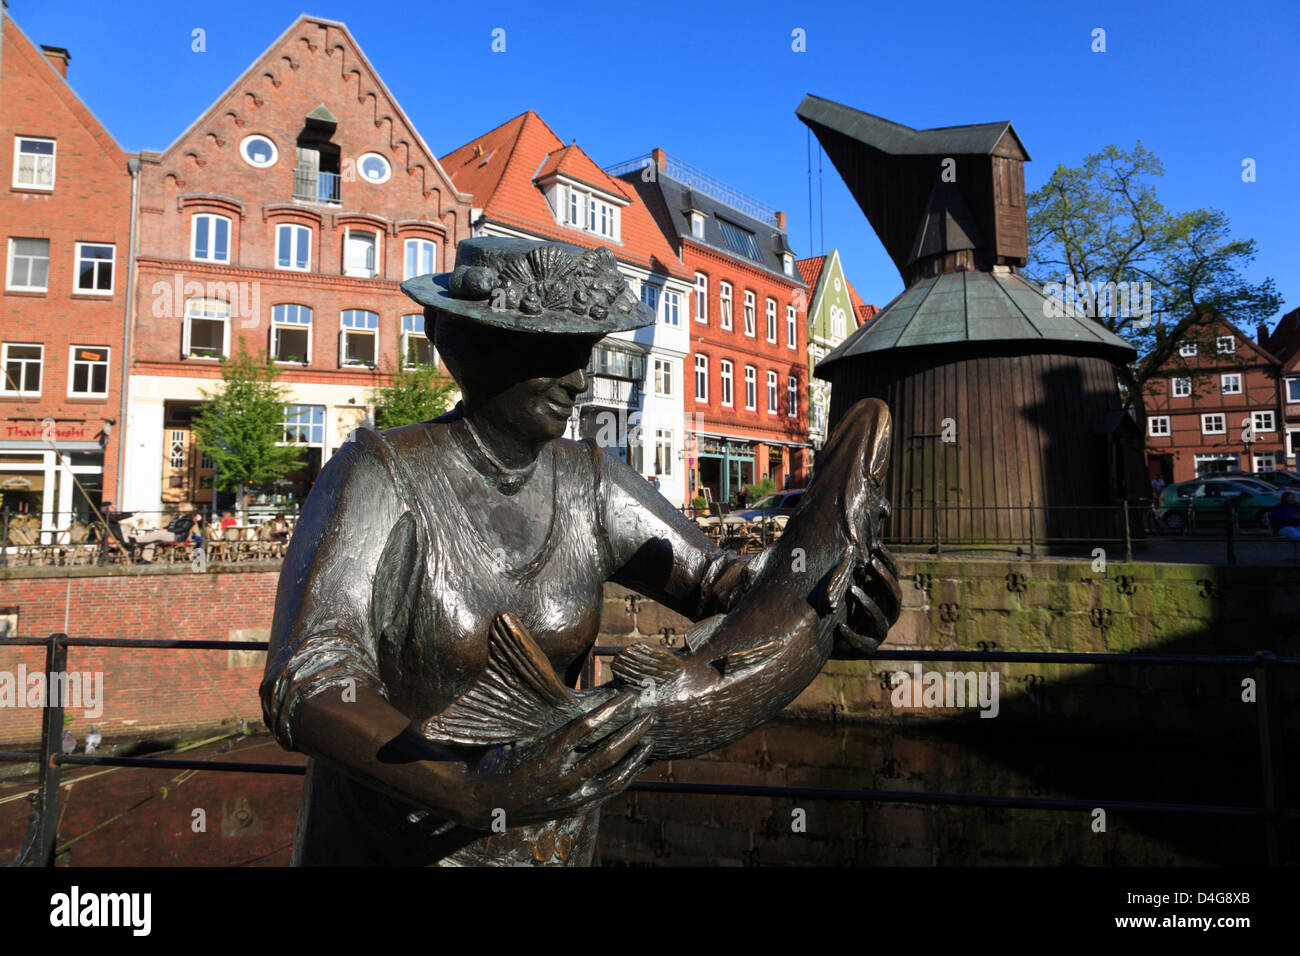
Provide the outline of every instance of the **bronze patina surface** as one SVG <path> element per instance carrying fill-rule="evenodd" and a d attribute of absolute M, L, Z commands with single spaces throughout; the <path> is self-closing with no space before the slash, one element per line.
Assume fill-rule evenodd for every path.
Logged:
<path fill-rule="evenodd" d="M 455 410 L 435 420 L 379 433 L 362 429 L 324 468 L 303 509 L 281 576 L 262 695 L 266 721 L 283 745 L 311 756 L 295 842 L 296 864 L 505 864 L 582 865 L 591 860 L 600 805 L 630 784 L 649 760 L 701 753 L 739 738 L 777 713 L 810 682 L 830 654 L 867 655 L 883 640 L 900 609 L 896 570 L 878 537 L 887 506 L 880 489 L 889 449 L 889 416 L 881 402 L 863 401 L 831 435 L 804 503 L 776 544 L 751 562 L 719 549 L 637 473 L 593 442 L 562 439 L 593 345 L 605 332 L 654 320 L 627 291 L 611 257 L 556 243 L 476 238 L 461 243 L 454 273 L 412 281 L 403 287 L 426 307 L 426 326 L 465 396 Z M 604 581 L 618 581 L 699 622 L 681 652 L 638 643 L 614 659 L 612 682 L 592 690 L 575 690 L 584 660 L 597 638 Z"/>

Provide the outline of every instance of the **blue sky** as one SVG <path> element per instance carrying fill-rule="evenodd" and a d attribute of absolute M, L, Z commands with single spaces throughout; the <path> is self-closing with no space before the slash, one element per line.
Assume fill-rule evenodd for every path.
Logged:
<path fill-rule="evenodd" d="M 1139 139 L 1166 162 L 1159 195 L 1172 210 L 1217 206 L 1230 216 L 1234 235 L 1256 238 L 1260 252 L 1247 278 L 1274 277 L 1287 310 L 1300 307 L 1300 273 L 1294 223 L 1300 207 L 1300 93 L 1292 60 L 1300 35 L 1300 2 L 1068 3 L 779 3 L 526 3 L 513 0 L 395 5 L 304 0 L 186 4 L 10 0 L 9 13 L 33 41 L 71 49 L 70 82 L 127 150 L 160 149 L 172 142 L 302 11 L 344 22 L 431 147 L 440 156 L 525 109 L 535 108 L 565 142 L 575 139 L 603 166 L 661 147 L 788 214 L 791 242 L 802 257 L 838 245 L 850 278 L 866 300 L 882 305 L 902 290 L 901 280 L 828 159 L 821 175 L 824 220 L 810 228 L 806 129 L 793 112 L 809 91 L 917 128 L 1011 119 L 1034 160 L 1026 166 L 1027 189 L 1039 188 L 1058 164 L 1074 165 L 1109 142 L 1128 148 Z M 1248 156 L 1257 162 L 1257 182 L 1242 183 L 1240 163 Z M 206 30 L 206 53 L 191 52 L 191 30 Z M 1092 30 L 1106 30 L 1106 53 L 1091 52 Z M 494 28 L 506 30 L 506 52 L 490 51 Z M 791 32 L 805 30 L 807 52 L 792 52 Z"/>

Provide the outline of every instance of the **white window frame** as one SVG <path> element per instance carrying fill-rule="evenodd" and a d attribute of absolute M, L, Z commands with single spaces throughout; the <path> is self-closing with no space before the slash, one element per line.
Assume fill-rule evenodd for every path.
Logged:
<path fill-rule="evenodd" d="M 776 372 L 772 370 L 768 370 L 766 374 L 768 398 L 768 414 L 779 414 L 779 391 L 778 376 Z"/>
<path fill-rule="evenodd" d="M 1225 373 L 1220 375 L 1221 383 L 1221 393 L 1225 395 L 1238 395 L 1242 394 L 1242 377 L 1240 373 Z M 1230 384 L 1235 384 L 1235 388 L 1229 388 Z"/>
<path fill-rule="evenodd" d="M 1171 381 L 1171 397 L 1190 397 L 1192 393 L 1192 386 L 1190 378 L 1173 378 Z M 1183 392 L 1181 388 L 1187 389 Z"/>
<path fill-rule="evenodd" d="M 672 360 L 657 358 L 653 359 L 653 375 L 655 395 L 659 397 L 673 397 L 673 375 L 672 377 L 673 365 Z"/>
<path fill-rule="evenodd" d="M 744 295 L 744 331 L 745 335 L 752 338 L 756 338 L 756 296 L 754 292 L 750 290 L 745 290 Z"/>
<path fill-rule="evenodd" d="M 1205 413 L 1201 415 L 1201 431 L 1203 435 L 1217 435 L 1226 434 L 1226 413 Z M 1216 418 L 1218 421 L 1218 427 L 1211 427 L 1212 423 Z"/>
<path fill-rule="evenodd" d="M 1278 453 L 1275 451 L 1252 453 L 1253 465 L 1253 471 L 1260 472 L 1277 470 L 1280 467 L 1277 459 Z"/>
<path fill-rule="evenodd" d="M 1216 337 L 1216 350 L 1218 354 L 1235 354 L 1235 337 L 1230 335 L 1228 336 L 1220 336 Z"/>
<path fill-rule="evenodd" d="M 433 240 L 423 237 L 405 238 L 403 246 L 403 280 L 437 272 L 437 245 Z M 428 272 L 420 271 L 411 272 L 410 267 L 411 250 L 413 246 L 418 250 L 416 256 L 417 260 L 423 258 L 424 247 L 427 246 L 428 258 L 430 265 Z"/>
<path fill-rule="evenodd" d="M 787 417 L 794 418 L 798 418 L 798 380 L 796 376 L 787 376 L 787 402 L 788 404 Z"/>
<path fill-rule="evenodd" d="M 270 348 L 272 359 L 275 364 L 295 366 L 310 365 L 312 358 L 314 313 L 312 309 L 299 303 L 278 303 L 271 308 L 271 337 Z M 279 332 L 281 328 L 295 330 L 306 330 L 307 344 L 305 361 L 282 360 L 278 357 L 279 347 Z M 295 314 L 301 316 L 305 311 L 307 318 L 306 322 L 287 321 L 277 317 L 277 310 L 285 309 L 291 306 L 298 310 Z"/>
<path fill-rule="evenodd" d="M 665 289 L 663 293 L 663 307 L 662 311 L 664 324 L 675 327 L 680 327 L 680 296 L 677 292 Z"/>
<path fill-rule="evenodd" d="M 195 213 L 191 216 L 190 255 L 190 260 L 223 264 L 228 264 L 232 261 L 234 232 L 233 223 L 230 217 L 214 213 Z M 215 227 L 218 222 L 225 222 L 227 234 L 226 255 L 223 259 L 214 255 L 206 256 L 199 256 L 197 246 L 197 227 L 200 220 L 209 220 L 209 251 L 215 253 Z"/>
<path fill-rule="evenodd" d="M 1285 437 L 1286 455 L 1288 459 L 1295 458 L 1300 448 L 1300 441 L 1296 440 L 1300 437 L 1300 427 L 1290 426 L 1286 428 Z"/>
<path fill-rule="evenodd" d="M 786 320 L 787 330 L 787 347 L 792 350 L 797 350 L 797 317 L 798 313 L 795 305 L 787 305 L 787 312 Z"/>
<path fill-rule="evenodd" d="M 382 245 L 378 229 L 347 226 L 344 231 L 343 256 L 343 274 L 348 277 L 365 278 L 370 279 L 379 277 L 383 275 L 381 252 Z M 353 270 L 348 263 L 348 252 L 350 243 L 354 234 L 359 237 L 364 235 L 370 237 L 372 243 L 373 257 L 373 267 L 368 271 Z"/>
<path fill-rule="evenodd" d="M 757 407 L 757 397 L 756 374 L 757 370 L 754 366 L 746 365 L 744 369 L 745 403 L 745 409 L 751 411 L 756 411 Z"/>
<path fill-rule="evenodd" d="M 312 267 L 312 229 L 308 226 L 298 223 L 277 223 L 275 237 L 275 266 L 277 270 L 287 271 L 310 272 Z M 291 230 L 289 265 L 281 265 L 279 255 L 281 230 Z M 302 268 L 294 264 L 298 258 L 300 240 L 305 233 L 306 239 L 306 265 Z"/>
<path fill-rule="evenodd" d="M 1198 353 L 1198 344 L 1194 341 L 1190 342 L 1182 342 L 1179 348 L 1179 355 L 1182 357 L 1197 357 Z"/>
<path fill-rule="evenodd" d="M 1202 472 L 1202 465 L 1212 462 L 1229 462 L 1232 468 L 1239 464 L 1239 456 L 1234 453 L 1205 453 L 1193 455 L 1196 478 L 1208 478 L 1220 473 L 1226 469 Z"/>
<path fill-rule="evenodd" d="M 1274 411 L 1270 410 L 1259 410 L 1251 412 L 1251 420 L 1255 434 L 1266 432 L 1277 432 L 1277 417 Z M 1266 422 L 1266 424 L 1261 424 L 1261 422 Z"/>
<path fill-rule="evenodd" d="M 111 370 L 111 347 L 102 346 L 72 345 L 69 349 L 67 392 L 68 398 L 106 398 L 109 394 Z M 93 368 L 100 365 L 104 366 L 104 389 L 100 391 L 74 391 L 76 372 L 78 365 L 90 366 L 87 376 L 87 385 L 93 383 Z M 90 349 L 103 350 L 106 356 L 103 361 L 81 359 L 77 355 L 78 349 Z"/>
<path fill-rule="evenodd" d="M 767 335 L 765 340 L 769 343 L 774 344 L 778 342 L 777 323 L 777 304 L 775 299 L 768 297 L 766 300 L 765 310 L 766 326 Z"/>
<path fill-rule="evenodd" d="M 269 168 L 275 165 L 279 158 L 277 143 L 270 137 L 260 133 L 252 133 L 242 139 L 239 146 L 239 152 L 242 159 L 251 167 L 261 169 Z M 263 140 L 270 146 L 271 154 L 269 160 L 262 162 L 256 161 L 249 157 L 246 151 L 249 145 L 254 140 Z"/>
<path fill-rule="evenodd" d="M 32 342 L 6 342 L 0 345 L 0 394 L 16 396 L 40 397 L 46 378 L 44 366 L 44 344 Z M 38 368 L 38 387 L 34 390 L 20 388 L 11 388 L 8 373 L 8 365 L 10 361 L 9 352 L 10 348 L 15 346 L 25 348 L 35 348 L 39 350 L 39 356 L 36 360 L 24 358 L 15 360 L 27 364 L 35 361 Z"/>
<path fill-rule="evenodd" d="M 696 402 L 708 403 L 708 356 L 698 352 L 695 356 L 695 370 Z"/>
<path fill-rule="evenodd" d="M 15 291 L 48 292 L 48 286 L 51 263 L 50 240 L 45 237 L 11 236 L 7 240 L 7 250 L 6 289 Z M 14 270 L 14 259 L 16 251 L 16 244 L 18 240 L 45 242 L 46 246 L 46 285 L 42 286 L 17 285 L 13 284 Z"/>
<path fill-rule="evenodd" d="M 721 359 L 719 364 L 720 368 L 720 404 L 724 407 L 734 407 L 734 364 L 731 360 Z"/>
<path fill-rule="evenodd" d="M 691 234 L 693 238 L 702 239 L 704 236 L 704 217 L 702 213 L 696 212 L 691 212 L 690 216 Z"/>
<path fill-rule="evenodd" d="M 847 312 L 837 304 L 832 304 L 828 311 L 831 338 L 837 340 L 841 340 L 847 336 Z"/>
<path fill-rule="evenodd" d="M 655 429 L 655 462 L 654 473 L 659 476 L 672 477 L 673 473 L 673 465 L 675 438 L 674 429 Z"/>
<path fill-rule="evenodd" d="M 1295 404 L 1300 403 L 1300 377 L 1291 376 L 1284 379 L 1285 395 L 1285 402 L 1288 404 Z"/>
<path fill-rule="evenodd" d="M 229 341 L 231 328 L 231 304 L 224 300 L 199 296 L 186 299 L 183 326 L 182 354 L 185 359 L 203 361 L 219 361 L 230 354 Z M 222 322 L 223 328 L 221 356 L 192 355 L 192 338 L 191 319 Z M 191 307 L 192 303 L 215 303 L 225 306 L 226 313 L 223 318 L 209 315 L 191 315 Z"/>
<path fill-rule="evenodd" d="M 430 364 L 436 367 L 439 363 L 438 351 L 427 337 L 424 324 L 426 319 L 423 313 L 408 313 L 401 316 L 401 335 L 400 340 L 401 362 L 403 368 L 415 368 L 419 366 L 409 361 L 410 352 L 409 343 L 412 336 L 425 340 L 429 346 Z M 414 322 L 407 322 L 418 318 L 421 327 L 416 330 Z"/>
<path fill-rule="evenodd" d="M 369 309 L 345 309 L 340 312 L 340 327 L 338 361 L 340 368 L 378 368 L 380 354 L 379 325 L 379 314 Z M 368 335 L 373 338 L 374 363 L 346 361 L 348 335 Z M 373 328 L 368 325 L 360 327 L 348 324 L 348 315 L 372 316 L 374 320 Z"/>
<path fill-rule="evenodd" d="M 80 295 L 113 296 L 115 290 L 116 268 L 116 244 L 107 242 L 78 242 L 74 244 L 73 294 Z M 108 290 L 98 289 L 85 289 L 80 286 L 83 259 L 82 254 L 83 247 L 98 247 L 111 249 L 112 255 L 108 260 L 96 258 L 85 260 L 97 264 L 107 262 L 110 275 L 110 284 Z M 92 266 L 93 275 L 98 278 L 98 269 Z"/>
<path fill-rule="evenodd" d="M 788 253 L 783 253 L 783 270 L 786 275 L 793 276 L 794 268 L 794 256 Z"/>
<path fill-rule="evenodd" d="M 12 186 L 16 188 L 46 191 L 52 191 L 56 182 L 57 168 L 57 140 L 47 137 L 15 135 Z M 50 182 L 48 186 L 37 183 L 24 183 L 19 181 L 21 150 L 21 144 L 24 140 L 51 144 L 53 149 L 49 157 L 50 163 Z M 37 154 L 31 154 L 39 159 L 44 158 Z M 32 171 L 36 172 L 35 164 Z"/>
<path fill-rule="evenodd" d="M 720 293 L 720 329 L 729 331 L 733 329 L 733 312 L 734 306 L 732 285 L 725 281 L 720 281 L 719 285 Z"/>
<path fill-rule="evenodd" d="M 707 324 L 708 318 L 708 277 L 705 273 L 695 272 L 694 315 L 696 322 Z"/>
<path fill-rule="evenodd" d="M 393 173 L 393 165 L 389 158 L 379 153 L 373 151 L 364 153 L 356 159 L 356 176 L 359 181 L 374 185 L 382 184 L 389 181 Z M 372 178 L 363 171 L 363 167 L 366 161 L 372 158 L 380 160 L 384 167 L 384 174 L 379 178 Z"/>
<path fill-rule="evenodd" d="M 1170 416 L 1165 415 L 1161 416 L 1148 416 L 1148 433 L 1149 437 L 1167 437 L 1171 435 L 1171 420 Z M 1157 428 L 1158 423 L 1163 423 L 1163 431 Z"/>

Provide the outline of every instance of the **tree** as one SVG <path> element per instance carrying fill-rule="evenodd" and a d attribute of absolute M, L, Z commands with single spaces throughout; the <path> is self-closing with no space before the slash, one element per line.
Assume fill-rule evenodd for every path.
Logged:
<path fill-rule="evenodd" d="M 301 466 L 300 449 L 282 444 L 285 437 L 285 388 L 276 385 L 277 370 L 264 350 L 252 356 L 241 340 L 238 354 L 221 362 L 223 386 L 212 392 L 201 390 L 208 400 L 193 423 L 198 446 L 214 461 L 216 490 L 237 492 L 237 509 L 242 509 L 243 488 L 279 478 Z"/>
<path fill-rule="evenodd" d="M 373 389 L 369 400 L 375 405 L 376 428 L 385 429 L 426 421 L 437 417 L 448 411 L 457 388 L 455 381 L 443 374 L 437 366 L 432 364 L 404 365 L 399 351 L 397 362 L 385 368 L 391 384 Z"/>
<path fill-rule="evenodd" d="M 1255 240 L 1230 238 L 1228 217 L 1219 209 L 1205 208 L 1173 214 L 1160 203 L 1152 180 L 1164 174 L 1163 162 L 1138 142 L 1130 153 L 1113 145 L 1086 157 L 1081 168 L 1058 166 L 1047 183 L 1027 198 L 1030 263 L 1027 272 L 1040 284 L 1059 287 L 1068 281 L 1090 294 L 1081 297 L 1086 312 L 1138 349 L 1139 361 L 1125 371 L 1123 385 L 1145 431 L 1144 393 L 1167 366 L 1182 342 L 1196 341 L 1201 354 L 1214 354 L 1215 319 L 1221 315 L 1248 329 L 1276 314 L 1282 303 L 1271 278 L 1251 284 L 1239 273 L 1256 258 Z M 1196 368 L 1189 366 L 1178 374 L 1198 379 Z M 1113 291 L 1102 300 L 1097 291 Z"/>

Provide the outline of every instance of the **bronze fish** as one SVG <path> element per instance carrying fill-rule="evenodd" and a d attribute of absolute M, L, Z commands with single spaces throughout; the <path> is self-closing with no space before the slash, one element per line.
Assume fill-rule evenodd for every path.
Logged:
<path fill-rule="evenodd" d="M 592 690 L 578 691 L 565 686 L 519 619 L 507 610 L 498 615 L 491 629 L 488 666 L 479 681 L 441 713 L 422 723 L 423 735 L 433 743 L 491 745 L 531 739 L 556 728 L 621 693 L 638 693 L 635 716 L 652 713 L 654 723 L 642 739 L 652 744 L 652 759 L 679 759 L 707 752 L 738 739 L 776 714 L 805 689 L 832 654 L 865 658 L 883 641 L 902 604 L 895 564 L 880 542 L 880 525 L 890 510 L 882 489 L 890 445 L 890 416 L 885 404 L 868 398 L 853 406 L 834 430 L 819 456 L 813 481 L 779 540 L 749 563 L 747 592 L 728 613 L 707 618 L 688 632 L 683 650 L 639 642 L 624 649 L 612 662 L 613 681 Z"/>

